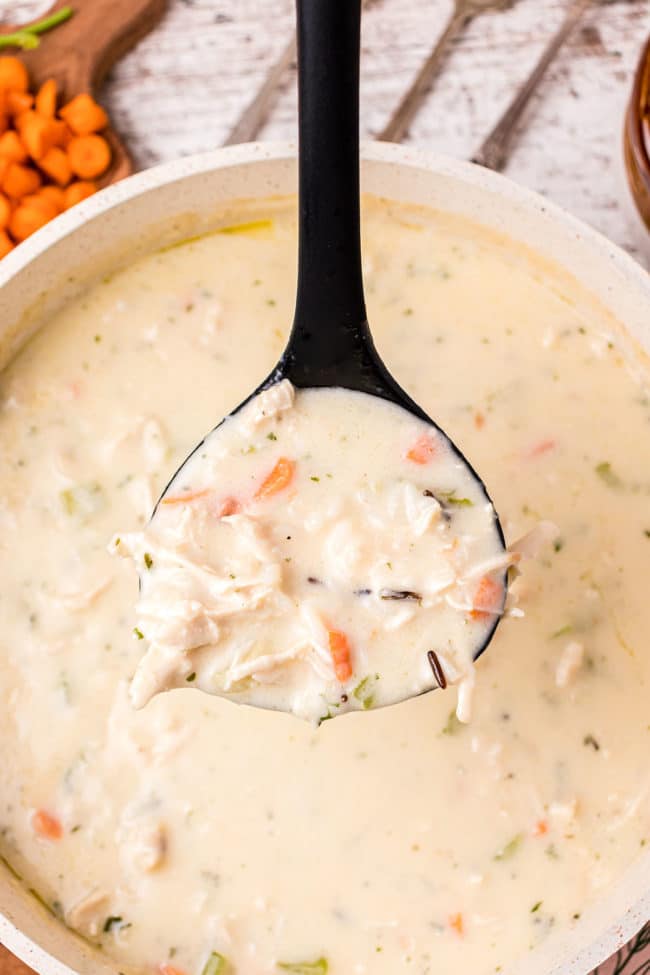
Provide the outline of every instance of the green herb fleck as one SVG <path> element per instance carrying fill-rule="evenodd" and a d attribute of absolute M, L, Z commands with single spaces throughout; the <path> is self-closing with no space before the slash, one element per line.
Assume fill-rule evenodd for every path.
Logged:
<path fill-rule="evenodd" d="M 101 343 L 102 339 L 102 338 L 101 334 L 95 334 L 94 338 L 94 342 L 98 344 Z"/>
<path fill-rule="evenodd" d="M 460 732 L 463 728 L 463 723 L 460 722 L 454 710 L 450 712 L 446 723 L 441 732 L 443 735 L 452 736 Z"/>
<path fill-rule="evenodd" d="M 458 497 L 456 495 L 455 490 L 451 491 L 434 491 L 434 496 L 439 497 L 447 504 L 460 507 L 465 506 L 473 506 L 473 502 L 470 498 Z"/>
<path fill-rule="evenodd" d="M 310 480 L 314 482 L 319 482 L 320 480 L 321 479 L 317 476 L 310 476 Z"/>
<path fill-rule="evenodd" d="M 645 537 L 650 539 L 650 529 L 645 529 L 644 532 Z"/>
<path fill-rule="evenodd" d="M 202 970 L 201 975 L 221 975 L 226 972 L 229 966 L 227 959 L 222 955 L 214 950 L 210 955 Z"/>
<path fill-rule="evenodd" d="M 352 692 L 354 697 L 361 703 L 364 710 L 371 709 L 375 702 L 375 687 L 376 683 L 380 678 L 379 674 L 365 676 Z"/>
<path fill-rule="evenodd" d="M 267 434 L 267 439 L 271 441 L 277 441 L 277 435 L 273 432 L 271 432 Z"/>
<path fill-rule="evenodd" d="M 574 629 L 572 624 L 567 624 L 562 627 L 551 634 L 551 639 L 557 639 L 572 633 Z"/>
<path fill-rule="evenodd" d="M 553 545 L 555 553 L 559 553 L 563 549 L 564 545 L 564 540 L 560 538 L 556 539 Z"/>
<path fill-rule="evenodd" d="M 623 485 L 621 478 L 615 473 L 610 462 L 600 462 L 595 468 L 596 473 L 607 486 L 613 489 L 620 489 Z"/>
<path fill-rule="evenodd" d="M 186 682 L 190 683 L 194 681 L 196 678 L 196 672 L 191 672 L 186 678 Z"/>
<path fill-rule="evenodd" d="M 271 298 L 270 298 L 266 300 L 266 302 L 267 306 L 271 307 L 275 307 L 276 305 L 276 300 Z"/>
<path fill-rule="evenodd" d="M 294 963 L 278 962 L 277 967 L 282 970 L 288 972 L 293 973 L 293 975 L 327 975 L 329 968 L 328 962 L 325 957 L 321 957 L 312 962 L 300 962 Z"/>
<path fill-rule="evenodd" d="M 142 640 L 144 639 L 144 635 L 141 630 L 137 627 L 133 627 L 133 632 L 134 634 L 138 640 Z"/>
<path fill-rule="evenodd" d="M 114 926 L 121 926 L 124 919 L 120 916 L 108 916 L 103 926 L 103 932 L 106 933 L 110 932 Z"/>
<path fill-rule="evenodd" d="M 32 50 L 38 47 L 40 43 L 38 35 L 46 32 L 65 22 L 74 14 L 73 7 L 65 6 L 33 24 L 23 27 L 12 33 L 0 35 L 0 48 L 9 47 L 17 47 L 23 50 Z"/>
<path fill-rule="evenodd" d="M 144 553 L 144 563 L 147 569 L 151 569 L 151 568 L 153 564 L 153 559 L 151 555 L 147 552 L 148 553 Z"/>
<path fill-rule="evenodd" d="M 541 907 L 543 903 L 543 901 L 537 901 L 531 908 L 531 913 L 537 913 Z"/>
<path fill-rule="evenodd" d="M 60 492 L 60 499 L 64 510 L 67 515 L 71 516 L 75 514 L 77 505 L 75 499 L 73 489 L 65 489 Z"/>
<path fill-rule="evenodd" d="M 493 859 L 498 862 L 503 862 L 512 859 L 518 851 L 523 840 L 523 835 L 521 833 L 516 835 L 500 850 L 494 855 Z"/>

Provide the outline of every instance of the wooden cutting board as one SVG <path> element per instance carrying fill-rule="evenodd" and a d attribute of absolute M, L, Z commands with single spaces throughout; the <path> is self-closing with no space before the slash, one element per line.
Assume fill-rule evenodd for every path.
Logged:
<path fill-rule="evenodd" d="M 56 78 L 63 102 L 82 92 L 88 92 L 97 97 L 99 88 L 108 72 L 117 61 L 160 21 L 168 0 L 71 0 L 75 12 L 70 19 L 41 36 L 39 46 L 31 51 L 17 51 L 6 49 L 7 53 L 17 54 L 28 68 L 33 85 L 37 86 L 50 77 Z M 110 127 L 104 134 L 112 147 L 113 161 L 109 169 L 99 183 L 103 186 L 130 174 L 134 167 L 126 147 L 115 130 Z M 70 0 L 54 0 L 52 7 L 37 20 L 69 4 Z M 0 29 L 4 34 L 19 25 L 2 24 Z"/>
<path fill-rule="evenodd" d="M 0 975 L 34 975 L 33 971 L 8 952 L 1 944 L 0 946 Z"/>
<path fill-rule="evenodd" d="M 1 53 L 17 54 L 28 68 L 32 84 L 37 86 L 50 77 L 56 78 L 63 102 L 82 92 L 90 92 L 101 101 L 98 90 L 107 74 L 118 59 L 122 56 L 158 23 L 166 8 L 166 0 L 72 0 L 74 15 L 67 21 L 41 37 L 41 43 L 35 50 L 26 52 L 7 49 Z M 101 181 L 101 185 L 116 181 L 132 172 L 133 164 L 126 147 L 115 130 L 111 127 L 105 134 L 111 145 L 113 156 L 111 167 Z M 0 975 L 33 975 L 32 971 L 0 945 Z M 68 0 L 57 0 L 47 13 L 51 13 L 68 4 Z M 0 32 L 5 33 L 20 25 L 1 24 Z"/>

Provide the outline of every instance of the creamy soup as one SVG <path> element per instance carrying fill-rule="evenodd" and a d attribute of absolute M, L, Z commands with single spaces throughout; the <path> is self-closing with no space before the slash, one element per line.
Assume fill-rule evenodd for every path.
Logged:
<path fill-rule="evenodd" d="M 650 413 L 646 360 L 629 355 L 615 322 L 570 280 L 508 241 L 437 213 L 369 201 L 364 210 L 367 298 L 377 344 L 394 375 L 471 459 L 488 484 L 509 541 L 548 519 L 559 531 L 511 588 L 517 618 L 505 618 L 477 667 L 474 715 L 469 726 L 457 722 L 454 696 L 440 690 L 392 707 L 350 714 L 315 728 L 291 715 L 238 706 L 220 697 L 172 690 L 134 711 L 127 690 L 143 653 L 134 610 L 139 578 L 132 565 L 107 552 L 115 532 L 142 530 L 165 483 L 201 436 L 263 380 L 285 344 L 294 291 L 296 235 L 293 201 L 242 208 L 240 232 L 221 232 L 143 259 L 68 305 L 22 352 L 2 377 L 0 420 L 0 683 L 0 851 L 54 913 L 114 958 L 119 972 L 198 975 L 230 969 L 239 975 L 289 972 L 340 975 L 500 971 L 556 929 L 573 924 L 588 903 L 613 884 L 650 838 L 649 683 L 647 568 L 650 557 Z"/>
<path fill-rule="evenodd" d="M 136 632 L 148 646 L 131 685 L 133 705 L 142 706 L 158 691 L 189 685 L 245 703 L 288 711 L 317 723 L 355 709 L 369 710 L 451 683 L 459 683 L 458 719 L 469 719 L 475 657 L 490 637 L 504 604 L 504 572 L 516 556 L 504 551 L 493 508 L 480 482 L 440 431 L 401 408 L 373 396 L 342 389 L 297 390 L 286 379 L 261 392 L 211 433 L 176 474 L 144 532 L 116 534 L 111 547 L 116 553 L 133 556 L 141 585 Z"/>

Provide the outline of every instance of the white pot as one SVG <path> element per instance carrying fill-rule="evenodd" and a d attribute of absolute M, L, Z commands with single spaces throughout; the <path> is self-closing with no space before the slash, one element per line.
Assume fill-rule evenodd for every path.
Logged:
<path fill-rule="evenodd" d="M 282 144 L 254 144 L 234 147 L 168 164 L 135 176 L 92 197 L 48 225 L 0 262 L 0 367 L 8 360 L 20 343 L 88 280 L 130 261 L 137 254 L 209 229 L 213 215 L 231 200 L 235 216 L 237 200 L 294 192 L 296 185 L 295 149 Z M 397 146 L 377 143 L 363 147 L 362 187 L 372 194 L 459 214 L 504 233 L 565 268 L 619 319 L 646 349 L 650 352 L 650 277 L 622 251 L 545 200 L 482 168 Z M 586 975 L 634 934 L 650 917 L 650 850 L 629 868 L 622 881 L 588 910 L 572 931 L 554 935 L 515 966 L 517 975 Z M 42 975 L 115 975 L 116 969 L 50 916 L 0 864 L 0 941 Z"/>

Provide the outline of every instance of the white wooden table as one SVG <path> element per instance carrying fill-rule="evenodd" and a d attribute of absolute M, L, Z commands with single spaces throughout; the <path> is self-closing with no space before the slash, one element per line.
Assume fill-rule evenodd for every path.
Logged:
<path fill-rule="evenodd" d="M 163 23 L 120 63 L 106 83 L 104 98 L 120 131 L 125 135 L 140 167 L 218 146 L 288 39 L 293 24 L 293 0 L 171 0 Z M 644 37 L 650 33 L 650 0 L 594 0 L 593 6 L 552 67 L 531 107 L 506 172 L 514 179 L 542 193 L 602 231 L 650 267 L 650 236 L 638 222 L 628 195 L 621 157 L 621 127 L 635 63 Z M 568 0 L 518 0 L 510 11 L 486 15 L 472 23 L 450 56 L 443 75 L 412 128 L 410 139 L 418 145 L 464 158 L 471 155 L 535 61 L 546 40 L 559 23 Z M 450 11 L 452 0 L 375 0 L 364 15 L 361 111 L 364 138 L 377 133 L 434 41 Z M 292 76 L 262 137 L 268 140 L 295 136 L 295 80 Z M 48 6 L 38 0 L 0 0 L 0 19 L 16 21 Z"/>

